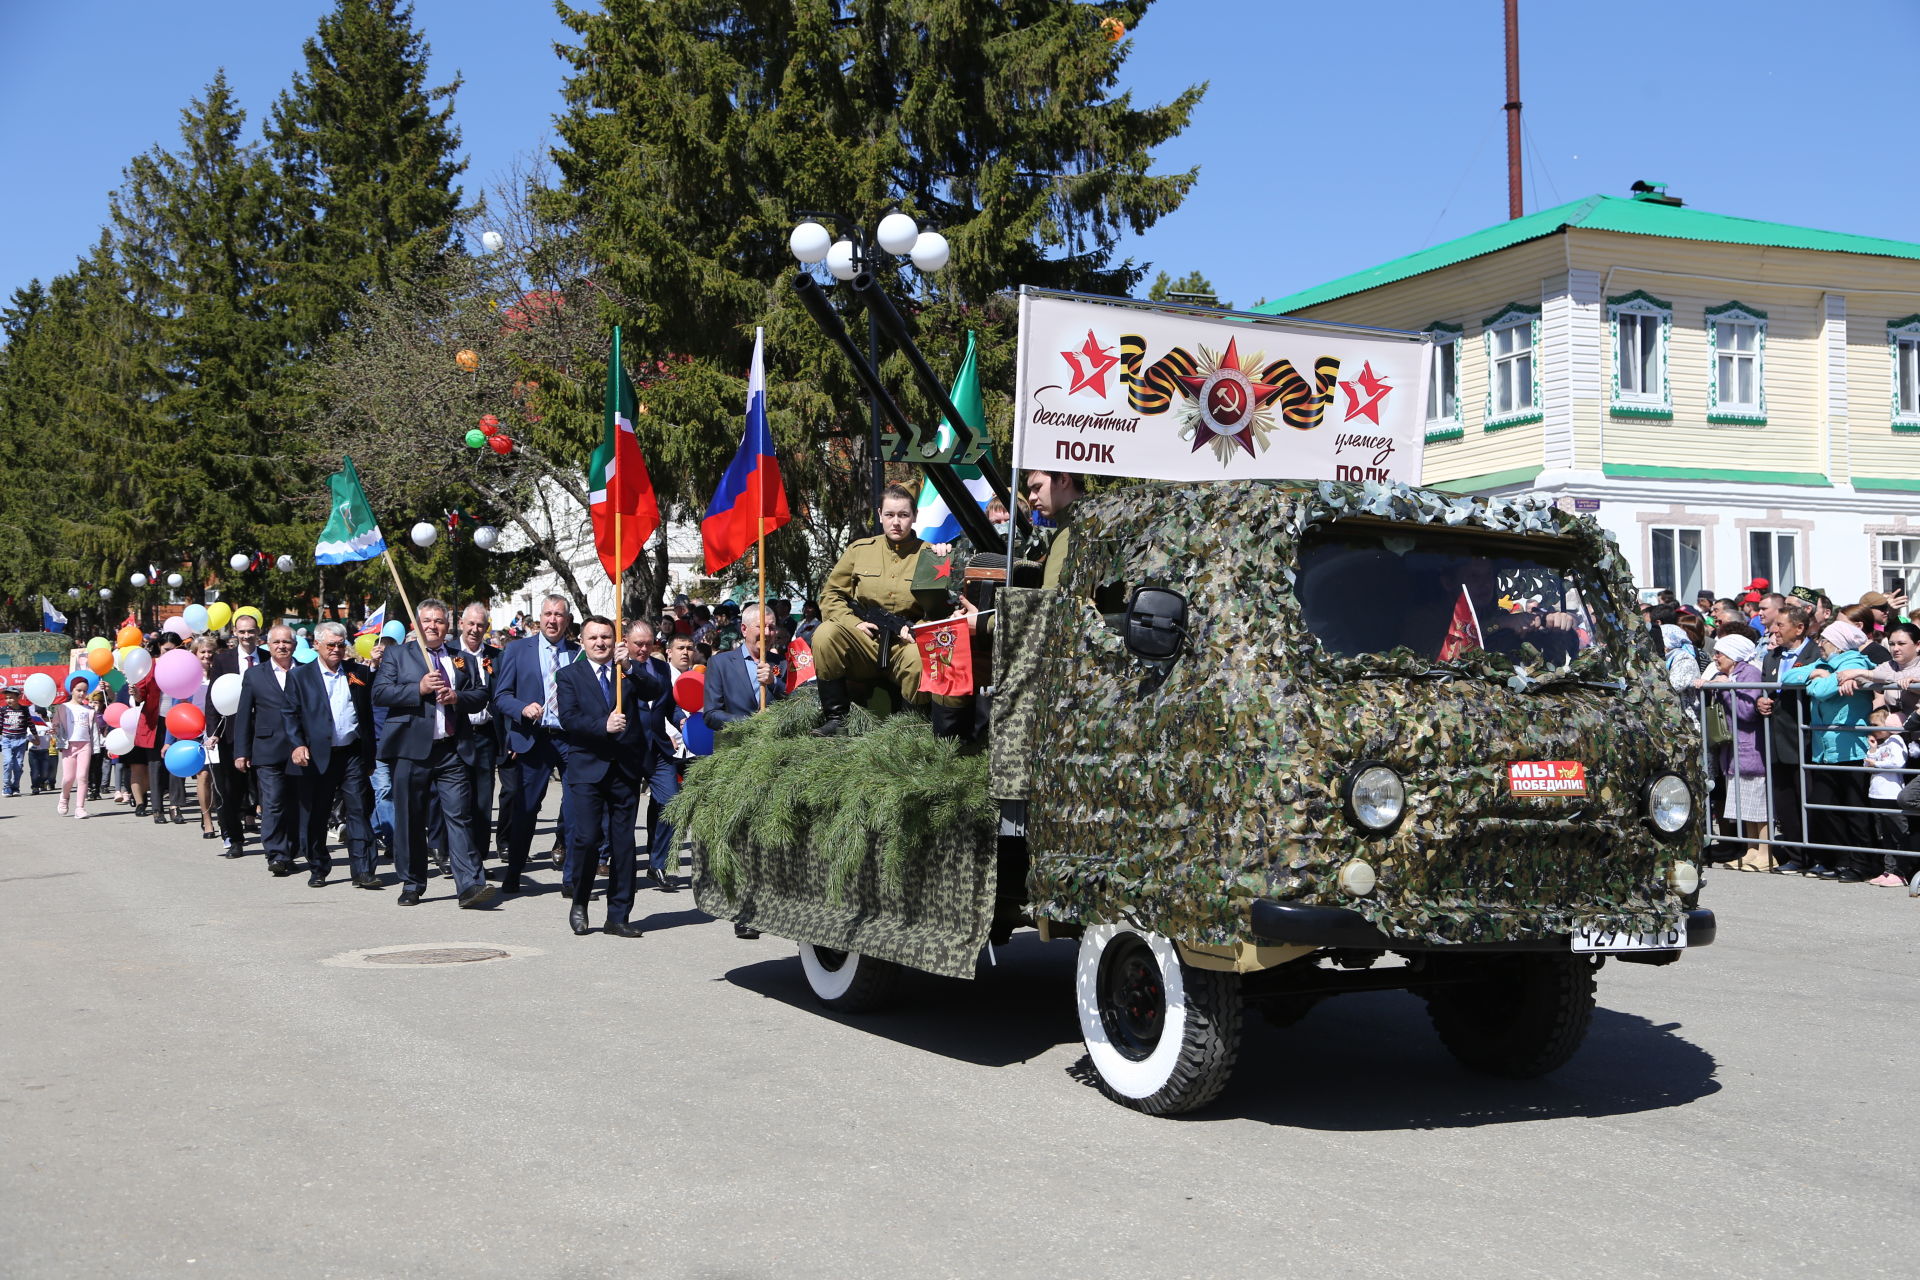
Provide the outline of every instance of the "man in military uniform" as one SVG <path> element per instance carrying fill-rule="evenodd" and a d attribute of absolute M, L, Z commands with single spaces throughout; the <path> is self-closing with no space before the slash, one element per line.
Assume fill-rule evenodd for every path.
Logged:
<path fill-rule="evenodd" d="M 885 489 L 878 513 L 882 534 L 852 542 L 829 575 L 820 602 L 823 621 L 814 633 L 811 646 L 825 721 L 815 735 L 834 736 L 843 733 L 849 706 L 848 679 L 893 679 L 906 703 L 926 706 L 927 696 L 919 692 L 922 659 L 908 624 L 923 617 L 922 602 L 913 594 L 913 577 L 922 542 L 912 531 L 916 508 L 914 497 L 902 486 L 892 485 Z M 966 698 L 934 697 L 932 715 L 936 736 L 963 736 Z"/>
<path fill-rule="evenodd" d="M 1082 482 L 1078 474 L 1062 472 L 1030 471 L 1023 476 L 1025 490 L 1032 510 L 1055 526 L 1055 532 L 1047 545 L 1043 569 L 1043 586 L 1050 589 L 1058 586 L 1068 550 L 1070 538 L 1071 507 L 1084 493 Z"/>

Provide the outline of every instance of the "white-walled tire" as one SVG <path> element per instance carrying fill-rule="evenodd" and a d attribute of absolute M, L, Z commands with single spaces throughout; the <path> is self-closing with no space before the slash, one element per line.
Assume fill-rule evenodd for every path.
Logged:
<path fill-rule="evenodd" d="M 1120 924 L 1089 927 L 1080 940 L 1076 974 L 1076 1001 L 1083 1038 L 1101 1092 L 1118 1103 L 1154 1115 L 1170 1115 L 1197 1108 L 1214 1099 L 1226 1085 L 1238 1057 L 1242 1024 L 1242 999 L 1238 975 L 1197 969 L 1183 963 L 1170 939 Z"/>
<path fill-rule="evenodd" d="M 837 1012 L 856 1013 L 877 1010 L 893 1002 L 902 972 L 902 966 L 858 953 L 836 951 L 799 942 L 799 955 L 808 984 L 819 1003 Z"/>

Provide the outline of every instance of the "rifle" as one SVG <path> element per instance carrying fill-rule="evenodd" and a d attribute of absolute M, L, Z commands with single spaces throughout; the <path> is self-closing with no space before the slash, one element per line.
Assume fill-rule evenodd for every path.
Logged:
<path fill-rule="evenodd" d="M 901 630 L 912 625 L 910 619 L 876 604 L 863 601 L 851 596 L 848 601 L 850 609 L 859 620 L 873 624 L 878 628 L 879 664 L 883 670 L 889 668 L 892 650 Z"/>

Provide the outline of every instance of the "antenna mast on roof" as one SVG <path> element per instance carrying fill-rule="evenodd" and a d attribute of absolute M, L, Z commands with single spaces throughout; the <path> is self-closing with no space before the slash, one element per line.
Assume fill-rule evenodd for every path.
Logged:
<path fill-rule="evenodd" d="M 1517 9 L 1518 0 L 1504 0 L 1505 21 L 1506 97 L 1504 108 L 1507 114 L 1508 198 L 1510 220 L 1520 218 L 1524 214 L 1522 191 L 1520 98 L 1519 81 L 1519 55 Z"/>

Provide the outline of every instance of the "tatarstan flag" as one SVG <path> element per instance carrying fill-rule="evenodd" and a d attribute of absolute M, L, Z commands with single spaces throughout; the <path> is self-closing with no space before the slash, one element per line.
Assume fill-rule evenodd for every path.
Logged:
<path fill-rule="evenodd" d="M 589 472 L 590 505 L 596 549 L 610 580 L 617 583 L 659 523 L 657 500 L 635 437 L 636 393 L 623 365 L 620 328 L 615 328 L 605 390 L 603 442 L 592 456 Z"/>

